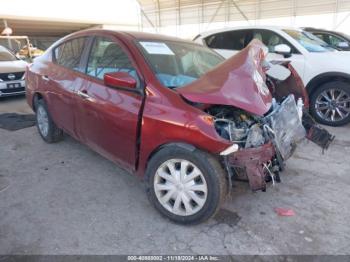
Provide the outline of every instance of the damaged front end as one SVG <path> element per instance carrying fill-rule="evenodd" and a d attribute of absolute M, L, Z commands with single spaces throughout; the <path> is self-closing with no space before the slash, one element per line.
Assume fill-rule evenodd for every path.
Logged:
<path fill-rule="evenodd" d="M 321 147 L 323 151 L 327 149 L 332 141 L 334 140 L 334 136 L 332 135 L 326 130 L 318 125 L 308 112 L 309 103 L 309 99 L 307 94 L 306 89 L 303 84 L 301 79 L 289 61 L 278 62 L 273 60 L 269 65 L 269 69 L 266 73 L 266 83 L 275 100 L 280 103 L 288 94 L 293 94 L 295 98 L 295 101 L 298 101 L 298 110 L 300 115 L 302 109 L 302 123 L 306 131 L 306 138 Z M 270 75 L 270 70 L 275 71 Z M 282 73 L 283 69 L 285 71 Z"/>
<path fill-rule="evenodd" d="M 289 63 L 280 64 L 267 63 L 264 59 L 266 55 L 265 48 L 261 42 L 254 41 L 235 56 L 229 59 L 194 82 L 177 90 L 184 98 L 200 108 L 213 117 L 215 129 L 219 136 L 231 142 L 232 146 L 220 154 L 223 158 L 230 179 L 248 180 L 252 190 L 266 190 L 266 181 L 280 182 L 279 172 L 283 170 L 287 159 L 291 157 L 298 143 L 306 137 L 326 150 L 334 137 L 315 123 L 307 112 L 308 98 L 304 87 L 298 75 Z"/>
<path fill-rule="evenodd" d="M 229 155 L 225 156 L 226 164 L 234 176 L 239 179 L 243 180 L 247 179 L 253 191 L 266 189 L 266 182 L 270 180 L 280 182 L 279 172 L 283 170 L 285 161 L 292 155 L 298 142 L 302 140 L 306 134 L 305 128 L 303 127 L 296 103 L 293 95 L 289 95 L 281 104 L 273 100 L 273 104 L 271 110 L 264 116 L 259 116 L 248 114 L 240 110 L 219 106 L 215 106 L 208 109 L 207 112 L 214 117 L 215 127 L 219 135 L 239 145 L 239 150 Z"/>

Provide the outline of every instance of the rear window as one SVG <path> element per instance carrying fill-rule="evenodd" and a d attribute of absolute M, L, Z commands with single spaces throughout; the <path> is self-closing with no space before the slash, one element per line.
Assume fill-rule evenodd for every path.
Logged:
<path fill-rule="evenodd" d="M 77 71 L 81 71 L 79 67 L 81 58 L 84 48 L 86 40 L 86 39 L 87 38 L 84 37 L 80 38 L 76 38 L 65 42 L 54 49 L 54 55 L 56 63 L 67 68 L 69 68 Z"/>

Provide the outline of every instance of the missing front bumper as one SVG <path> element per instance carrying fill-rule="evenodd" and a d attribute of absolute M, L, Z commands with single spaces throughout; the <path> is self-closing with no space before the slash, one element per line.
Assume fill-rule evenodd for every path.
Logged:
<path fill-rule="evenodd" d="M 318 126 L 309 115 L 305 111 L 302 120 L 299 115 L 297 106 L 293 95 L 289 95 L 281 104 L 276 104 L 271 113 L 264 118 L 264 134 L 268 141 L 263 145 L 250 148 L 243 148 L 231 154 L 225 155 L 226 161 L 227 169 L 234 170 L 233 174 L 242 179 L 242 176 L 249 181 L 250 186 L 253 191 L 261 190 L 266 191 L 266 182 L 269 178 L 279 180 L 279 171 L 284 170 L 285 161 L 291 157 L 298 143 L 305 138 L 309 139 L 318 145 L 323 149 L 327 149 L 334 138 L 328 131 Z"/>
<path fill-rule="evenodd" d="M 275 158 L 276 152 L 273 144 L 270 142 L 259 147 L 254 148 L 250 148 L 238 151 L 228 157 L 228 164 L 230 168 L 238 168 L 243 169 L 248 179 L 250 187 L 253 191 L 262 190 L 266 190 L 266 178 L 268 174 L 265 169 L 264 164 L 271 162 Z"/>

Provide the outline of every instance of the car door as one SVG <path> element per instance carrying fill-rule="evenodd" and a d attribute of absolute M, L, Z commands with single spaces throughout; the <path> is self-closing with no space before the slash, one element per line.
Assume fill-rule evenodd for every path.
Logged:
<path fill-rule="evenodd" d="M 76 92 L 77 84 L 82 80 L 78 77 L 81 70 L 81 60 L 87 37 L 81 37 L 66 41 L 53 49 L 53 63 L 48 67 L 48 71 L 42 76 L 44 82 L 47 89 L 48 104 L 51 115 L 57 125 L 72 136 L 77 137 L 76 131 L 75 114 L 77 108 L 76 105 Z"/>
<path fill-rule="evenodd" d="M 282 36 L 275 32 L 271 30 L 261 29 L 255 29 L 253 33 L 253 37 L 262 41 L 268 48 L 269 52 L 266 58 L 269 61 L 291 61 L 292 65 L 297 72 L 302 79 L 304 75 L 305 65 L 305 59 L 304 55 L 299 52 L 293 45 Z M 280 44 L 285 44 L 290 47 L 292 52 L 290 57 L 285 57 L 282 55 L 275 53 L 274 47 Z"/>
<path fill-rule="evenodd" d="M 251 30 L 233 30 L 235 31 L 230 31 L 214 34 L 205 38 L 204 41 L 208 47 L 213 49 L 224 57 L 228 58 L 239 52 L 241 50 L 250 42 L 251 38 Z"/>
<path fill-rule="evenodd" d="M 125 46 L 115 39 L 97 36 L 92 43 L 85 71 L 85 81 L 81 83 L 77 90 L 79 97 L 77 119 L 80 123 L 78 131 L 83 141 L 96 151 L 113 161 L 121 165 L 128 170 L 134 170 L 137 152 L 139 114 L 143 100 L 143 96 L 137 91 L 143 88 L 139 75 L 133 62 L 129 55 Z M 105 85 L 103 80 L 104 74 L 113 72 L 126 72 L 137 80 L 137 89 L 117 88 L 112 88 Z"/>

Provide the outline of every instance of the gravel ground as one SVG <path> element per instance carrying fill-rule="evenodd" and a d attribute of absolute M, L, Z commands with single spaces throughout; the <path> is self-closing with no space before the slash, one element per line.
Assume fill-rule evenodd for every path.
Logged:
<path fill-rule="evenodd" d="M 270 186 L 266 193 L 262 192 L 252 193 L 246 183 L 237 181 L 221 212 L 212 220 L 196 226 L 184 226 L 176 225 L 165 219 L 149 204 L 141 181 L 69 137 L 57 144 L 45 144 L 39 136 L 35 127 L 28 128 L 12 132 L 0 129 L 0 254 L 261 254 L 350 254 L 350 229 L 349 225 L 350 209 L 350 126 L 336 128 L 327 128 L 338 137 L 324 155 L 319 148 L 308 142 L 303 143 L 297 150 L 293 158 L 288 161 L 286 170 L 282 175 L 282 183 L 274 187 Z M 0 112 L 14 112 L 27 113 L 31 111 L 25 104 L 24 97 L 10 99 L 1 99 L 0 104 Z M 277 207 L 294 209 L 295 217 L 280 217 L 273 210 Z"/>

